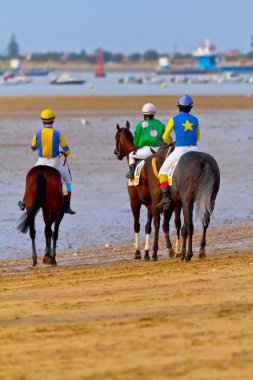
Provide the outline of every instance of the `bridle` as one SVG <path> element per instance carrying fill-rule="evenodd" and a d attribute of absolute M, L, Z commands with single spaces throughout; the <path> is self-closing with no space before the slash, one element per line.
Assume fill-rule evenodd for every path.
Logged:
<path fill-rule="evenodd" d="M 119 130 L 115 138 L 116 140 L 116 147 L 114 151 L 115 156 L 116 154 L 117 159 L 122 160 L 126 155 L 123 151 L 122 153 L 119 144 L 120 146 L 120 133 L 124 133 L 123 132 L 122 128 L 121 130 Z"/>

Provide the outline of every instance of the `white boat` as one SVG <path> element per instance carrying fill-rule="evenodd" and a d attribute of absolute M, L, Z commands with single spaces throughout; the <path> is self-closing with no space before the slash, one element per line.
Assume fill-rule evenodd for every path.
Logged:
<path fill-rule="evenodd" d="M 27 77 L 24 75 L 20 75 L 6 74 L 8 75 L 4 75 L 0 82 L 1 85 L 14 85 L 27 84 L 32 82 L 32 79 Z"/>
<path fill-rule="evenodd" d="M 73 76 L 70 74 L 68 74 L 64 73 L 66 74 L 61 74 L 55 77 L 54 77 L 50 80 L 50 84 L 65 85 L 71 85 L 80 84 L 80 85 L 85 83 L 85 80 L 82 78 L 78 76 Z"/>
<path fill-rule="evenodd" d="M 243 77 L 236 73 L 230 72 L 225 72 L 225 73 L 217 78 L 216 82 L 220 84 L 221 83 L 238 83 L 243 81 Z"/>

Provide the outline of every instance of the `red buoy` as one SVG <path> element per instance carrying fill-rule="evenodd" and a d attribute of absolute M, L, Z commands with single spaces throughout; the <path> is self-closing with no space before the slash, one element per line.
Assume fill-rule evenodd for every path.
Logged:
<path fill-rule="evenodd" d="M 95 74 L 95 77 L 105 77 L 106 75 L 103 68 L 102 54 L 100 48 L 97 52 L 97 62 Z"/>

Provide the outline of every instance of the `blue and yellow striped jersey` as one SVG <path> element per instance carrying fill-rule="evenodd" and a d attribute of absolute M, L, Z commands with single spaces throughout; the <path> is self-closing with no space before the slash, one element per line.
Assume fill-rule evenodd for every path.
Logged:
<path fill-rule="evenodd" d="M 69 155 L 71 152 L 63 135 L 58 131 L 53 129 L 52 125 L 47 125 L 37 132 L 33 137 L 31 146 L 31 150 L 34 151 L 38 150 L 38 157 L 51 158 L 56 157 L 60 154 L 59 147 L 60 145 L 66 155 Z"/>

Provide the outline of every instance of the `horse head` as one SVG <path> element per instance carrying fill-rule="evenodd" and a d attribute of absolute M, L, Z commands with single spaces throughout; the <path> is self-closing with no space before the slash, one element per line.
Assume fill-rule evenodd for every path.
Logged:
<path fill-rule="evenodd" d="M 121 129 L 117 123 L 117 131 L 115 137 L 116 143 L 116 147 L 114 151 L 114 153 L 117 157 L 117 159 L 121 160 L 130 153 L 130 148 L 133 147 L 133 136 L 130 130 L 130 124 L 127 120 L 126 125 L 126 127 L 122 127 Z"/>

